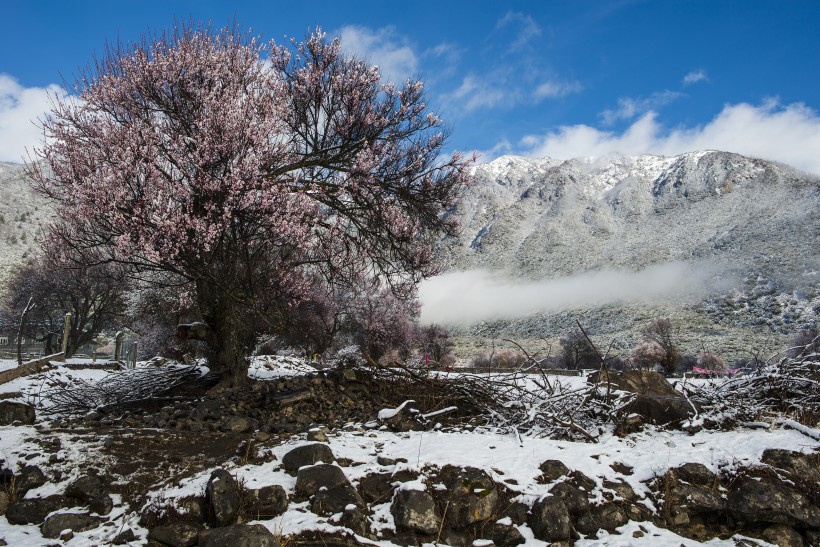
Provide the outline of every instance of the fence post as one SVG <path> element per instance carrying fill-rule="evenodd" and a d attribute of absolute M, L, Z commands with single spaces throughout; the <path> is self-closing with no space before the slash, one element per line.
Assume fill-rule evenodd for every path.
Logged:
<path fill-rule="evenodd" d="M 114 361 L 119 361 L 121 357 L 123 346 L 122 348 L 124 335 L 123 331 L 118 331 L 115 336 L 115 340 Z"/>
<path fill-rule="evenodd" d="M 65 316 L 65 322 L 62 344 L 63 362 L 67 353 L 68 340 L 71 324 L 72 315 L 69 311 Z"/>
<path fill-rule="evenodd" d="M 135 341 L 132 346 L 132 361 L 131 366 L 130 368 L 134 369 L 136 368 L 137 356 L 137 344 Z"/>

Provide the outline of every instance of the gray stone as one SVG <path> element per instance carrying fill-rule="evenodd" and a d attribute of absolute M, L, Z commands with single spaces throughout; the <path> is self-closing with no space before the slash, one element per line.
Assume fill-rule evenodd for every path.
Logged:
<path fill-rule="evenodd" d="M 670 470 L 667 473 L 667 480 L 672 479 L 686 482 L 690 484 L 708 487 L 713 487 L 719 483 L 717 475 L 709 470 L 705 465 L 698 463 L 688 463 Z"/>
<path fill-rule="evenodd" d="M 576 522 L 576 529 L 580 532 L 587 535 L 594 535 L 599 529 L 603 529 L 609 532 L 613 532 L 618 527 L 622 526 L 627 523 L 629 519 L 622 508 L 614 504 L 606 504 L 601 506 L 593 507 L 591 511 L 587 514 L 581 515 Z"/>
<path fill-rule="evenodd" d="M 69 529 L 75 532 L 81 532 L 95 528 L 101 524 L 105 519 L 98 517 L 93 517 L 86 513 L 57 513 L 47 517 L 41 526 L 41 532 L 44 537 L 53 539 L 60 538 L 63 530 Z"/>
<path fill-rule="evenodd" d="M 718 492 L 701 486 L 697 486 L 686 484 L 679 484 L 671 488 L 670 493 L 670 505 L 679 507 L 690 516 L 719 512 L 723 512 L 726 507 L 726 502 Z"/>
<path fill-rule="evenodd" d="M 388 418 L 378 420 L 383 424 L 387 426 L 390 430 L 395 432 L 416 431 L 420 431 L 424 429 L 423 424 L 419 422 L 418 418 L 420 414 L 418 408 L 418 404 L 414 401 L 406 401 L 397 410 L 395 414 Z"/>
<path fill-rule="evenodd" d="M 211 475 L 206 487 L 206 497 L 208 504 L 210 521 L 217 527 L 227 526 L 235 522 L 239 512 L 241 499 L 240 498 L 239 486 L 234 477 L 224 469 L 217 469 Z"/>
<path fill-rule="evenodd" d="M 107 515 L 113 510 L 114 504 L 111 496 L 106 494 L 106 495 L 99 496 L 92 499 L 89 503 L 89 508 L 94 512 L 100 515 Z"/>
<path fill-rule="evenodd" d="M 204 528 L 201 524 L 194 522 L 178 522 L 163 526 L 157 526 L 151 529 L 148 534 L 147 539 L 159 542 L 170 547 L 192 547 L 197 545 L 199 541 L 199 534 Z"/>
<path fill-rule="evenodd" d="M 743 477 L 733 484 L 727 498 L 727 510 L 736 520 L 747 525 L 771 523 L 775 524 L 796 525 L 802 528 L 820 528 L 820 509 L 814 505 L 801 493 L 781 483 L 765 478 L 759 480 L 749 477 Z"/>
<path fill-rule="evenodd" d="M 527 542 L 518 529 L 514 526 L 495 523 L 492 527 L 491 538 L 496 547 L 510 547 Z"/>
<path fill-rule="evenodd" d="M 136 540 L 136 537 L 132 529 L 128 528 L 125 528 L 114 537 L 112 541 L 113 545 L 124 545 Z"/>
<path fill-rule="evenodd" d="M 15 501 L 10 503 L 5 516 L 9 523 L 18 525 L 31 524 L 41 524 L 50 513 L 74 505 L 66 497 L 58 495 L 54 495 L 43 498 L 25 499 Z"/>
<path fill-rule="evenodd" d="M 784 525 L 774 525 L 765 529 L 762 533 L 763 538 L 768 542 L 776 545 L 779 547 L 803 547 L 804 544 L 803 539 L 799 533 L 792 528 Z"/>
<path fill-rule="evenodd" d="M 282 463 L 284 470 L 291 475 L 296 475 L 299 469 L 304 466 L 313 465 L 319 462 L 330 464 L 336 459 L 331 450 L 326 444 L 320 443 L 314 443 L 300 446 L 290 451 L 283 456 Z"/>
<path fill-rule="evenodd" d="M 259 489 L 249 490 L 252 497 L 251 506 L 248 512 L 252 520 L 266 520 L 282 514 L 287 510 L 288 502 L 287 494 L 282 486 L 278 485 L 272 485 L 263 487 Z"/>
<path fill-rule="evenodd" d="M 301 501 L 305 500 L 319 492 L 320 488 L 325 488 L 329 490 L 350 484 L 341 468 L 335 465 L 325 464 L 320 464 L 301 468 L 297 474 L 295 489 L 295 499 Z"/>
<path fill-rule="evenodd" d="M 35 422 L 36 416 L 35 408 L 31 405 L 13 401 L 0 401 L 0 426 L 11 425 L 17 422 L 27 425 L 31 425 Z"/>
<path fill-rule="evenodd" d="M 235 416 L 227 418 L 222 424 L 220 428 L 224 431 L 227 431 L 235 433 L 240 433 L 248 431 L 252 428 L 250 423 L 247 419 L 240 417 Z"/>
<path fill-rule="evenodd" d="M 553 496 L 544 497 L 535 502 L 532 508 L 529 519 L 529 524 L 536 538 L 544 541 L 551 542 L 565 540 L 570 538 L 571 528 L 571 523 L 569 511 L 562 500 Z"/>
<path fill-rule="evenodd" d="M 355 506 L 359 509 L 365 509 L 365 504 L 361 497 L 355 488 L 351 484 L 347 483 L 330 489 L 321 489 L 312 497 L 311 504 L 311 509 L 315 514 L 327 516 L 345 511 L 348 506 Z"/>
<path fill-rule="evenodd" d="M 243 547 L 279 547 L 280 544 L 276 537 L 264 526 L 259 523 L 254 525 L 234 525 L 223 528 L 208 530 L 200 534 L 199 547 L 226 547 L 230 546 Z"/>
<path fill-rule="evenodd" d="M 542 474 L 539 479 L 545 483 L 553 482 L 564 476 L 568 476 L 570 473 L 570 469 L 562 462 L 558 460 L 546 460 L 538 467 Z"/>
<path fill-rule="evenodd" d="M 37 466 L 27 465 L 22 468 L 15 476 L 15 487 L 19 492 L 23 493 L 46 484 L 47 480 L 41 469 Z"/>
<path fill-rule="evenodd" d="M 567 508 L 570 514 L 575 515 L 587 511 L 589 507 L 588 496 L 578 488 L 567 482 L 562 482 L 555 485 L 550 489 L 549 493 L 554 496 L 563 501 Z"/>
<path fill-rule="evenodd" d="M 650 423 L 659 424 L 677 424 L 695 415 L 695 411 L 683 394 L 675 390 L 673 386 L 658 372 L 649 370 L 628 370 L 624 371 L 603 371 L 592 375 L 591 381 L 596 382 L 600 380 L 608 383 L 615 389 L 634 393 L 638 396 L 622 410 L 626 413 L 634 413 L 641 416 Z"/>
<path fill-rule="evenodd" d="M 313 428 L 315 429 L 310 429 L 307 433 L 307 441 L 321 442 L 323 443 L 328 441 L 328 438 L 325 432 L 318 428 Z"/>
<path fill-rule="evenodd" d="M 575 470 L 570 473 L 570 483 L 584 490 L 585 492 L 590 493 L 596 488 L 597 484 L 594 480 L 578 470 Z"/>
<path fill-rule="evenodd" d="M 358 483 L 359 491 L 364 500 L 370 503 L 377 503 L 388 500 L 394 490 L 393 483 L 394 481 L 392 473 L 381 473 L 371 474 L 361 478 Z"/>
<path fill-rule="evenodd" d="M 67 496 L 78 499 L 86 503 L 93 499 L 107 494 L 107 488 L 101 479 L 95 475 L 83 475 L 67 487 L 65 493 Z"/>
<path fill-rule="evenodd" d="M 786 472 L 790 478 L 798 482 L 805 482 L 815 485 L 820 484 L 820 471 L 817 464 L 812 462 L 809 455 L 798 452 L 781 449 L 768 449 L 764 451 L 761 460 L 762 462 L 775 468 Z"/>
<path fill-rule="evenodd" d="M 494 516 L 499 497 L 495 483 L 487 473 L 480 469 L 472 467 L 461 468 L 447 465 L 441 471 L 438 478 L 447 488 L 441 499 L 447 505 L 448 509 L 446 518 L 449 526 L 456 529 L 463 528 L 475 523 L 487 520 Z"/>
<path fill-rule="evenodd" d="M 413 490 L 397 490 L 394 495 L 391 510 L 395 523 L 397 532 L 418 532 L 431 535 L 439 531 L 440 519 L 437 513 L 434 500 L 428 492 Z"/>
<path fill-rule="evenodd" d="M 339 522 L 340 525 L 351 530 L 356 534 L 362 536 L 366 536 L 369 532 L 370 529 L 368 517 L 362 508 L 357 507 L 352 509 L 348 507 L 343 510 L 341 518 Z"/>

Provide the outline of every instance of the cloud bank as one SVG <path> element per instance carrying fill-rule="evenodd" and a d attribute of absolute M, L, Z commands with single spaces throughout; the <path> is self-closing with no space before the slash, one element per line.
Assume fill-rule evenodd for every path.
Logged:
<path fill-rule="evenodd" d="M 638 272 L 618 271 L 606 271 L 588 272 L 562 278 L 539 281 L 527 281 L 515 280 L 500 273 L 481 270 L 450 272 L 425 281 L 419 286 L 419 295 L 422 303 L 421 322 L 466 326 L 487 320 L 523 317 L 537 313 L 590 306 L 696 299 L 716 290 L 729 287 L 733 281 L 717 274 L 717 269 L 701 263 L 674 262 L 651 266 Z"/>
<path fill-rule="evenodd" d="M 26 151 L 42 144 L 42 131 L 36 126 L 36 120 L 44 115 L 50 108 L 50 102 L 49 95 L 58 95 L 62 98 L 66 97 L 65 91 L 60 87 L 54 84 L 44 88 L 33 87 L 29 88 L 23 87 L 16 79 L 9 75 L 0 73 L 0 161 L 13 162 L 22 162 L 26 155 Z"/>
<path fill-rule="evenodd" d="M 391 81 L 399 84 L 418 75 L 419 68 L 419 61 L 412 47 L 407 44 L 405 39 L 398 35 L 394 27 L 386 27 L 375 30 L 361 26 L 345 26 L 335 34 L 339 35 L 343 49 L 348 53 L 367 60 L 373 64 L 378 65 L 384 81 Z"/>
<path fill-rule="evenodd" d="M 647 154 L 674 155 L 697 150 L 713 149 L 738 153 L 749 156 L 782 162 L 810 173 L 820 174 L 820 118 L 817 112 L 801 103 L 782 105 L 777 100 L 769 100 L 757 106 L 746 103 L 725 106 L 717 116 L 704 125 L 692 127 L 680 127 L 668 130 L 659 122 L 657 113 L 653 111 L 645 113 L 621 133 L 603 130 L 587 125 L 562 126 L 545 134 L 525 136 L 519 143 L 520 152 L 531 157 L 550 157 L 561 159 L 588 156 L 601 156 L 613 153 L 632 155 Z"/>

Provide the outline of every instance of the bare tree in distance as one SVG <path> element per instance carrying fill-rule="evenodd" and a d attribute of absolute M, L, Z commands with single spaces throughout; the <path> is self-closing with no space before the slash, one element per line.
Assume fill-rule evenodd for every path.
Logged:
<path fill-rule="evenodd" d="M 383 84 L 378 68 L 343 54 L 339 40 L 328 41 L 319 29 L 287 46 L 263 42 L 235 28 L 216 30 L 190 23 L 130 45 L 111 48 L 84 71 L 76 83 L 77 99 L 55 100 L 51 113 L 42 121 L 47 143 L 27 168 L 37 190 L 56 201 L 58 215 L 48 238 L 50 252 L 72 249 L 88 264 L 114 262 L 128 266 L 136 276 L 153 271 L 179 279 L 205 327 L 208 363 L 227 385 L 246 381 L 248 362 L 258 333 L 282 330 L 287 311 L 304 299 L 316 275 L 331 282 L 355 262 L 398 295 L 409 296 L 417 282 L 440 271 L 433 250 L 439 236 L 456 232 L 456 222 L 445 214 L 468 179 L 471 162 L 457 153 L 442 157 L 446 136 L 439 117 L 427 110 L 421 81 L 408 81 L 403 85 Z"/>
<path fill-rule="evenodd" d="M 642 335 L 646 341 L 656 344 L 662 351 L 662 357 L 659 362 L 667 374 L 672 374 L 676 371 L 677 364 L 681 356 L 674 339 L 675 337 L 675 329 L 673 323 L 667 318 L 656 319 L 641 330 Z"/>

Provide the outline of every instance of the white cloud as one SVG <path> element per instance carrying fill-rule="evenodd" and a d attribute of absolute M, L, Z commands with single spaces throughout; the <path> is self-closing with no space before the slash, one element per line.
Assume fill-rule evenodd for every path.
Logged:
<path fill-rule="evenodd" d="M 10 75 L 0 73 L 0 161 L 22 162 L 26 155 L 26 149 L 31 150 L 35 147 L 42 145 L 42 131 L 37 126 L 36 122 L 38 118 L 42 118 L 50 108 L 49 94 L 65 97 L 65 91 L 60 87 L 53 84 L 45 88 L 32 87 L 26 88 Z"/>
<path fill-rule="evenodd" d="M 526 155 L 537 157 L 547 156 L 562 159 L 586 156 L 600 156 L 612 153 L 635 155 L 647 153 L 673 155 L 696 150 L 715 149 L 782 162 L 811 173 L 820 174 L 820 117 L 817 112 L 801 103 L 782 105 L 775 100 L 769 100 L 758 106 L 745 103 L 725 106 L 717 116 L 705 125 L 692 127 L 680 127 L 668 130 L 660 123 L 655 112 L 647 112 L 621 133 L 603 130 L 586 125 L 563 126 L 544 135 L 530 135 L 523 138 L 519 143 Z"/>
<path fill-rule="evenodd" d="M 537 86 L 533 93 L 533 97 L 536 101 L 547 98 L 560 98 L 581 91 L 582 87 L 580 83 L 576 81 L 570 82 L 550 81 L 546 81 Z"/>
<path fill-rule="evenodd" d="M 542 31 L 540 27 L 533 18 L 529 15 L 518 12 L 509 11 L 497 22 L 496 27 L 498 29 L 510 26 L 518 26 L 520 30 L 510 46 L 511 50 L 519 49 L 527 45 L 532 39 L 541 35 Z"/>
<path fill-rule="evenodd" d="M 606 125 L 611 125 L 620 120 L 627 120 L 648 112 L 654 111 L 663 106 L 672 102 L 684 94 L 668 90 L 654 93 L 648 97 L 642 98 L 618 98 L 618 108 L 604 110 L 601 114 L 602 121 Z"/>
<path fill-rule="evenodd" d="M 482 108 L 487 109 L 499 107 L 512 107 L 519 101 L 519 93 L 514 89 L 509 88 L 501 82 L 497 82 L 495 78 L 489 77 L 477 77 L 473 75 L 468 75 L 462 80 L 462 84 L 455 90 L 442 98 L 444 104 L 453 109 L 465 113 Z"/>
<path fill-rule="evenodd" d="M 406 39 L 399 36 L 394 27 L 385 27 L 375 30 L 361 26 L 345 26 L 336 34 L 340 36 L 342 47 L 345 51 L 379 66 L 384 80 L 402 83 L 408 79 L 416 76 L 419 70 L 418 59 L 412 47 L 407 43 Z"/>
<path fill-rule="evenodd" d="M 698 69 L 690 72 L 684 76 L 683 81 L 683 85 L 687 86 L 703 81 L 708 81 L 708 77 L 706 72 L 702 69 Z"/>
<path fill-rule="evenodd" d="M 713 291 L 730 285 L 732 281 L 707 263 L 674 262 L 651 266 L 638 272 L 622 271 L 608 271 L 586 272 L 567 277 L 538 281 L 527 281 L 511 278 L 497 272 L 478 270 L 446 273 L 423 282 L 419 287 L 419 296 L 422 303 L 421 319 L 422 323 L 435 323 L 468 325 L 486 320 L 522 317 L 536 313 L 587 306 L 600 306 L 619 303 L 656 302 L 700 297 Z"/>

